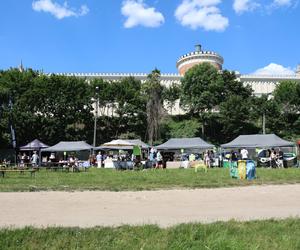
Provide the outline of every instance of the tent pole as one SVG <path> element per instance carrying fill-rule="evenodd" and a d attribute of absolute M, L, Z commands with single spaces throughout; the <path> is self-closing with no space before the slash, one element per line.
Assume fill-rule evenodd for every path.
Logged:
<path fill-rule="evenodd" d="M 263 134 L 266 134 L 266 115 L 267 114 L 263 113 Z"/>
<path fill-rule="evenodd" d="M 42 161 L 41 156 L 41 147 L 39 150 L 39 157 L 38 161 L 39 159 L 38 163 L 39 161 L 38 166 L 41 167 L 41 159 Z"/>

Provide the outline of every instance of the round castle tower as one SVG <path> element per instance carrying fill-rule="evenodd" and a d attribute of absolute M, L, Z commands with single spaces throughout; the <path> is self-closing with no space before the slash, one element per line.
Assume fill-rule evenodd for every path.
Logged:
<path fill-rule="evenodd" d="M 200 44 L 195 46 L 195 51 L 184 55 L 180 57 L 176 64 L 179 74 L 183 76 L 189 69 L 196 65 L 206 62 L 211 64 L 217 68 L 218 70 L 222 70 L 222 66 L 224 62 L 224 61 L 223 57 L 216 53 L 211 51 L 203 51 Z"/>

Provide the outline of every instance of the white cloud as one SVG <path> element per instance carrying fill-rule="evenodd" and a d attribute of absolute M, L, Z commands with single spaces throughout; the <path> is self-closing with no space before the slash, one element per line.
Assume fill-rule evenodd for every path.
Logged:
<path fill-rule="evenodd" d="M 62 19 L 68 17 L 77 17 L 86 15 L 89 11 L 89 9 L 86 5 L 82 5 L 79 10 L 75 10 L 72 8 L 70 8 L 66 2 L 62 5 L 58 3 L 51 0 L 38 0 L 32 2 L 32 6 L 33 10 L 40 12 L 47 12 L 53 15 L 58 19 Z"/>
<path fill-rule="evenodd" d="M 274 0 L 273 3 L 273 5 L 278 7 L 289 6 L 292 4 L 292 0 Z"/>
<path fill-rule="evenodd" d="M 293 75 L 296 73 L 289 67 L 287 67 L 287 68 L 281 65 L 273 63 L 270 63 L 268 66 L 261 68 L 255 71 L 253 74 L 258 75 Z"/>
<path fill-rule="evenodd" d="M 266 7 L 266 11 L 270 14 L 271 13 L 275 10 L 281 8 L 296 8 L 298 6 L 299 2 L 299 0 L 272 0 L 272 2 L 268 5 L 264 6 Z"/>
<path fill-rule="evenodd" d="M 127 18 L 124 24 L 125 29 L 126 28 L 131 28 L 139 25 L 147 27 L 158 27 L 163 24 L 165 20 L 163 15 L 154 8 L 153 7 L 149 7 L 142 1 L 144 0 L 125 0 L 127 1 L 123 1 L 122 10 L 121 8 L 122 15 L 123 15 Z"/>
<path fill-rule="evenodd" d="M 181 4 L 177 8 L 175 12 L 175 16 L 178 21 L 184 26 L 190 27 L 192 29 L 202 28 L 208 31 L 223 31 L 229 26 L 229 21 L 227 17 L 222 16 L 220 9 L 216 6 L 222 1 L 220 0 L 183 0 Z"/>
<path fill-rule="evenodd" d="M 241 14 L 245 12 L 252 11 L 260 6 L 260 4 L 252 0 L 234 0 L 233 7 L 234 10 L 237 14 Z"/>

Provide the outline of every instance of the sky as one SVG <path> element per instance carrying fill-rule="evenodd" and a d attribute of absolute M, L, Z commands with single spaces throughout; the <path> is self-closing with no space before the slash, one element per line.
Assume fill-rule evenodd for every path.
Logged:
<path fill-rule="evenodd" d="M 177 73 L 176 62 L 180 56 L 194 50 L 194 45 L 201 44 L 203 49 L 216 52 L 224 57 L 224 69 L 235 70 L 245 74 L 292 74 L 295 69 L 300 62 L 300 9 L 299 0 L 116 0 L 1 0 L 0 9 L 0 69 L 7 69 L 11 67 L 17 67 L 22 61 L 25 68 L 31 68 L 49 73 L 73 72 L 132 73 L 148 73 L 156 67 L 163 73 Z"/>

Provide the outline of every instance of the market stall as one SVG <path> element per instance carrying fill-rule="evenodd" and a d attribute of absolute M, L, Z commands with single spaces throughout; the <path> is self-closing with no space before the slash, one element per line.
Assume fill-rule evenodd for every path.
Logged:
<path fill-rule="evenodd" d="M 40 167 L 41 161 L 41 150 L 49 147 L 49 146 L 37 139 L 34 140 L 25 145 L 20 147 L 19 150 L 19 151 L 23 151 L 32 152 L 37 151 L 39 157 L 38 164 Z"/>
<path fill-rule="evenodd" d="M 167 167 L 171 168 L 186 167 L 188 166 L 190 158 L 194 158 L 191 160 L 198 160 L 201 154 L 206 150 L 212 150 L 215 146 L 209 143 L 208 143 L 199 137 L 193 138 L 171 138 L 166 142 L 156 147 L 157 150 L 162 151 L 167 162 Z"/>
<path fill-rule="evenodd" d="M 93 147 L 85 142 L 86 141 L 61 141 L 55 145 L 41 150 L 43 152 L 49 152 L 52 154 L 43 162 L 47 165 L 49 164 L 54 166 L 56 164 L 69 164 L 68 160 L 67 153 L 70 153 L 72 157 L 73 158 L 78 158 L 78 163 L 82 166 L 86 168 L 90 166 L 89 160 L 89 156 Z M 76 157 L 75 157 L 75 153 L 76 153 Z"/>
<path fill-rule="evenodd" d="M 149 150 L 150 146 L 138 139 L 132 140 L 127 140 L 117 139 L 110 142 L 105 143 L 99 147 L 96 147 L 95 150 L 99 150 L 104 152 L 106 154 L 104 162 L 104 167 L 106 168 L 127 169 L 131 169 L 134 167 L 133 160 L 140 161 L 144 158 L 147 158 L 148 148 Z"/>
<path fill-rule="evenodd" d="M 232 141 L 228 143 L 220 145 L 223 151 L 224 156 L 229 155 L 229 156 L 223 160 L 223 167 L 230 167 L 230 175 L 235 178 L 247 179 L 251 179 L 255 178 L 255 168 L 257 164 L 254 160 L 259 161 L 260 152 L 265 152 L 267 148 L 271 152 L 272 148 L 274 153 L 276 148 L 277 152 L 285 151 L 289 152 L 295 148 L 295 144 L 293 142 L 287 141 L 281 138 L 274 134 L 254 134 L 252 135 L 241 135 L 236 138 Z M 248 159 L 244 160 L 238 160 L 238 156 L 236 160 L 231 159 L 234 154 L 238 155 L 240 153 L 241 149 L 245 149 L 249 152 Z M 264 158 L 269 162 L 266 166 L 271 166 L 271 159 L 270 154 Z"/>

